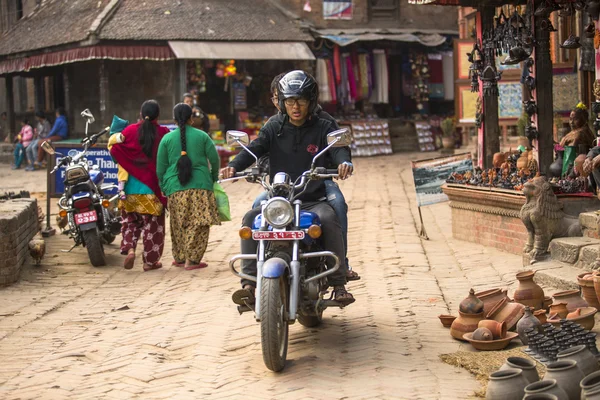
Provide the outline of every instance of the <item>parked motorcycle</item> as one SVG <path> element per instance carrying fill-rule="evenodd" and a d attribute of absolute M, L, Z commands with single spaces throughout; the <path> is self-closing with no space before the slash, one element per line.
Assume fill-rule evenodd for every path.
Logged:
<path fill-rule="evenodd" d="M 268 193 L 268 200 L 262 202 L 262 209 L 251 227 L 242 227 L 239 232 L 240 238 L 259 241 L 257 254 L 242 254 L 234 256 L 230 261 L 230 269 L 236 276 L 256 282 L 256 297 L 254 305 L 245 300 L 245 305 L 238 306 L 239 313 L 254 311 L 256 321 L 261 323 L 261 341 L 264 364 L 272 371 L 281 371 L 285 366 L 288 344 L 288 326 L 298 320 L 303 326 L 314 327 L 321 323 L 324 309 L 334 306 L 342 308 L 343 304 L 331 299 L 324 299 L 328 286 L 327 277 L 339 269 L 339 257 L 331 251 L 324 251 L 319 239 L 322 233 L 321 222 L 317 214 L 301 210 L 302 203 L 298 198 L 306 189 L 309 181 L 337 177 L 337 170 L 315 167 L 315 161 L 331 148 L 349 146 L 351 139 L 346 128 L 329 133 L 328 146 L 314 157 L 311 168 L 293 182 L 288 174 L 280 172 L 275 175 L 272 182 L 267 182 L 267 173 L 264 165 L 258 162 L 250 171 L 237 173 L 234 177 L 223 181 L 237 180 L 243 178 L 252 183 L 260 183 Z M 249 142 L 248 134 L 238 131 L 227 131 L 228 145 L 241 147 L 257 158 L 246 146 Z M 257 276 L 251 276 L 237 271 L 234 264 L 239 260 L 257 260 Z M 334 268 L 328 268 L 325 261 L 329 257 L 335 261 Z"/>
<path fill-rule="evenodd" d="M 64 231 L 75 242 L 73 246 L 68 252 L 81 244 L 86 248 L 92 265 L 96 267 L 106 265 L 106 259 L 103 245 L 112 243 L 120 232 L 121 220 L 116 209 L 117 194 L 110 199 L 107 192 L 118 187 L 113 184 L 104 184 L 104 174 L 97 165 L 91 165 L 86 158 L 86 154 L 89 148 L 93 146 L 101 136 L 110 131 L 109 127 L 88 137 L 88 125 L 94 122 L 94 117 L 87 108 L 81 114 L 86 120 L 86 137 L 82 140 L 83 150 L 73 156 L 61 154 L 54 149 L 50 142 L 44 142 L 41 147 L 49 154 L 63 156 L 51 172 L 52 175 L 61 168 L 65 166 L 65 191 L 58 203 L 60 209 L 59 216 L 67 219 L 68 229 Z"/>

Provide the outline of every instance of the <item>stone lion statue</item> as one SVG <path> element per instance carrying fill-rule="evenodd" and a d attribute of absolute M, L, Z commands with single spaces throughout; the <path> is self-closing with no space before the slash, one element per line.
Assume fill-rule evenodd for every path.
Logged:
<path fill-rule="evenodd" d="M 523 250 L 526 255 L 527 253 L 532 261 L 538 261 L 547 253 L 550 242 L 553 238 L 582 236 L 582 231 L 577 218 L 565 215 L 562 205 L 558 200 L 552 189 L 551 184 L 547 181 L 545 177 L 541 176 L 533 179 L 525 184 L 523 188 L 523 192 L 526 197 L 526 202 L 521 209 L 520 213 L 520 217 L 528 232 L 528 237 L 527 242 Z"/>

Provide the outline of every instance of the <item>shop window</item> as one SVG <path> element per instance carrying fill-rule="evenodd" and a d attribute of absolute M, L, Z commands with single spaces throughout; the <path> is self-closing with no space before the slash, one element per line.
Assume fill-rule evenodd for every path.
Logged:
<path fill-rule="evenodd" d="M 370 0 L 369 3 L 370 19 L 373 21 L 397 21 L 399 18 L 400 0 Z"/>

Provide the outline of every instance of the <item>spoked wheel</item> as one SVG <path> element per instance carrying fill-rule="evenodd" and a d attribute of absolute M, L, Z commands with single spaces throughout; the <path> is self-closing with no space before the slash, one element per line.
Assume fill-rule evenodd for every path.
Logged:
<path fill-rule="evenodd" d="M 287 356 L 288 340 L 288 334 L 289 328 L 287 318 L 287 300 L 288 286 L 287 279 L 285 276 L 278 279 L 271 279 L 263 278 L 261 290 L 260 307 L 261 305 L 261 343 L 264 362 L 267 368 L 275 372 L 279 372 L 284 368 Z"/>

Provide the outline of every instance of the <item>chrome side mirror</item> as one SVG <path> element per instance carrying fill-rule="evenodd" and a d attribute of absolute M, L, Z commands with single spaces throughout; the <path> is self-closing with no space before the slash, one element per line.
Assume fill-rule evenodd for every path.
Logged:
<path fill-rule="evenodd" d="M 327 136 L 327 141 L 329 145 L 332 145 L 332 147 L 345 147 L 350 146 L 352 142 L 352 138 L 347 128 L 343 128 L 329 133 Z"/>
<path fill-rule="evenodd" d="M 85 109 L 85 110 L 81 112 L 81 116 L 87 120 L 85 121 L 89 124 L 91 124 L 95 122 L 95 119 L 93 115 L 90 111 L 89 109 Z"/>
<path fill-rule="evenodd" d="M 47 153 L 51 155 L 53 155 L 57 152 L 55 150 L 49 141 L 46 141 L 41 144 L 42 149 Z"/>
<path fill-rule="evenodd" d="M 249 143 L 249 138 L 247 133 L 241 131 L 233 130 L 229 130 L 226 134 L 227 143 L 229 146 L 236 147 L 239 145 L 247 146 Z"/>

